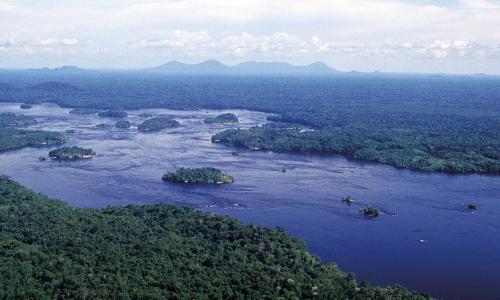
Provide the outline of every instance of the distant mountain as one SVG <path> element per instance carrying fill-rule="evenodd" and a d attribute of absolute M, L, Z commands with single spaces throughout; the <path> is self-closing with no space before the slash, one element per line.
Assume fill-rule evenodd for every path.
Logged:
<path fill-rule="evenodd" d="M 187 64 L 176 61 L 172 61 L 157 67 L 146 70 L 149 71 L 167 73 L 221 73 L 229 71 L 229 67 L 215 60 L 209 60 L 204 62 L 196 64 Z"/>
<path fill-rule="evenodd" d="M 332 74 L 338 72 L 322 62 L 318 62 L 304 66 L 295 66 L 287 63 L 279 62 L 264 62 L 248 61 L 235 66 L 227 66 L 215 60 L 209 60 L 204 62 L 196 64 L 187 64 L 175 61 L 172 61 L 157 67 L 145 70 L 150 72 L 169 73 L 213 74 Z"/>
<path fill-rule="evenodd" d="M 70 92 L 78 91 L 82 90 L 78 87 L 67 83 L 56 81 L 49 81 L 30 87 L 29 86 L 29 90 L 39 92 Z"/>
<path fill-rule="evenodd" d="M 82 69 L 78 67 L 74 66 L 61 66 L 63 67 L 56 68 L 49 70 L 52 72 L 68 72 L 73 73 L 88 72 L 88 70 Z"/>

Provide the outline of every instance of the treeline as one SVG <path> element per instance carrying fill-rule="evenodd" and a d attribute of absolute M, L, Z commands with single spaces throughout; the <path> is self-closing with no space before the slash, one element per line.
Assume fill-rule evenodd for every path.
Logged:
<path fill-rule="evenodd" d="M 231 183 L 234 181 L 233 177 L 228 175 L 221 170 L 215 168 L 209 167 L 202 168 L 181 168 L 173 172 L 167 172 L 162 176 L 162 180 L 167 181 L 179 183 L 190 183 L 213 184 L 222 184 Z"/>
<path fill-rule="evenodd" d="M 61 89 L 58 93 L 53 87 L 41 89 L 6 90 L 0 93 L 0 99 L 23 99 L 55 102 L 63 106 L 108 109 L 166 108 L 179 109 L 196 109 L 203 108 L 226 109 L 249 109 L 275 113 L 274 120 L 298 123 L 320 130 L 322 138 L 349 137 L 342 141 L 344 150 L 334 153 L 348 153 L 352 147 L 358 156 L 375 161 L 417 169 L 443 170 L 448 169 L 459 172 L 494 172 L 500 156 L 500 81 L 495 77 L 397 76 L 384 76 L 290 77 L 186 77 L 180 76 L 170 77 L 148 76 L 132 73 L 94 76 L 90 75 L 84 79 L 65 77 L 68 82 L 78 85 L 80 89 Z M 404 160 L 410 160 L 415 162 L 402 162 L 394 152 L 404 152 Z M 370 153 L 359 154 L 361 148 Z M 421 157 L 430 157 L 422 162 Z M 328 144 L 337 143 L 332 140 Z"/>
<path fill-rule="evenodd" d="M 412 138 L 412 132 L 400 130 L 380 130 L 355 127 L 334 128 L 315 131 L 295 129 L 283 129 L 272 126 L 263 126 L 242 130 L 226 130 L 213 136 L 212 140 L 233 146 L 251 149 L 297 152 L 328 153 L 337 153 L 352 158 L 389 164 L 397 167 L 423 171 L 434 171 L 454 173 L 500 173 L 500 163 L 498 149 L 494 148 L 494 144 L 478 146 L 480 136 L 465 141 L 463 136 L 430 137 L 415 133 L 418 138 Z"/>
<path fill-rule="evenodd" d="M 75 209 L 63 203 L 32 192 L 5 177 L 0 177 L 0 273 L 0 298 L 7 299 L 236 299 L 429 299 L 424 295 L 414 294 L 401 287 L 380 288 L 357 282 L 352 275 L 343 273 L 334 264 L 322 264 L 317 257 L 310 255 L 303 243 L 287 235 L 284 231 L 244 225 L 233 219 L 186 208 L 163 205 L 118 207 L 102 209 Z"/>
<path fill-rule="evenodd" d="M 0 113 L 0 152 L 24 148 L 25 147 L 35 147 L 56 145 L 63 144 L 67 140 L 65 136 L 59 133 L 37 130 L 27 130 L 15 128 L 16 127 L 33 125 L 36 124 L 36 120 L 32 117 L 21 115 L 17 115 L 9 113 Z"/>

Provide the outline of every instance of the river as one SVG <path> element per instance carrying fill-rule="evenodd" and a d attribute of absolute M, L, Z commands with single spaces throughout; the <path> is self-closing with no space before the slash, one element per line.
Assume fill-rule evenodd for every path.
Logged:
<path fill-rule="evenodd" d="M 49 148 L 29 148 L 0 154 L 0 172 L 36 191 L 65 201 L 73 206 L 95 208 L 113 205 L 167 203 L 191 206 L 201 210 L 232 216 L 244 222 L 272 227 L 279 226 L 306 242 L 310 251 L 326 262 L 335 261 L 342 270 L 355 273 L 359 279 L 378 285 L 400 284 L 409 288 L 447 299 L 498 299 L 500 290 L 500 178 L 493 176 L 424 173 L 398 169 L 390 166 L 349 160 L 341 156 L 285 154 L 236 149 L 210 142 L 211 135 L 227 128 L 246 128 L 265 123 L 267 114 L 243 110 L 177 111 L 163 109 L 130 111 L 128 119 L 135 125 L 144 120 L 140 113 L 174 117 L 181 123 L 180 127 L 153 133 L 140 133 L 134 125 L 129 129 L 114 128 L 115 120 L 92 115 L 84 116 L 69 114 L 69 110 L 52 104 L 37 105 L 31 110 L 21 110 L 18 103 L 0 103 L 0 112 L 12 112 L 35 116 L 39 123 L 29 128 L 65 132 L 70 139 L 67 144 L 93 148 L 98 154 L 94 159 L 73 162 L 39 161 L 38 156 L 47 156 Z M 219 186 L 192 186 L 166 183 L 159 180 L 164 172 L 181 167 L 199 167 L 212 166 L 224 170 L 235 178 L 235 184 Z M 230 111 L 238 115 L 241 124 L 228 126 L 204 124 L 203 118 Z M 382 213 L 377 220 L 369 220 L 362 217 L 358 210 L 369 205 L 380 207 Z M 341 199 L 350 195 L 356 200 L 352 205 L 344 204 Z M 478 210 L 472 213 L 464 205 L 469 202 L 477 204 Z M 110 124 L 104 129 L 95 128 L 98 123 Z"/>

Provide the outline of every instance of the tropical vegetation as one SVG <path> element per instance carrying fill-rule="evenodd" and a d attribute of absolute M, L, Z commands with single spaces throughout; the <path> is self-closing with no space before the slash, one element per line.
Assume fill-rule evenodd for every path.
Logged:
<path fill-rule="evenodd" d="M 49 152 L 49 158 L 59 160 L 82 159 L 92 158 L 92 157 L 96 156 L 96 152 L 89 148 L 84 148 L 76 146 L 71 146 L 73 147 L 64 147 L 53 150 Z"/>
<path fill-rule="evenodd" d="M 177 121 L 173 119 L 162 117 L 154 117 L 156 118 L 151 118 L 146 120 L 138 126 L 138 130 L 141 131 L 146 132 L 159 131 L 167 128 L 176 127 L 180 125 L 181 124 Z"/>
<path fill-rule="evenodd" d="M 111 207 L 100 209 L 73 208 L 64 203 L 33 192 L 5 177 L 0 177 L 0 299 L 416 299 L 429 299 L 427 295 L 416 294 L 398 286 L 379 288 L 356 280 L 353 275 L 344 273 L 333 264 L 322 264 L 317 257 L 308 253 L 303 242 L 291 237 L 282 230 L 242 224 L 231 218 L 197 211 L 189 208 L 166 205 Z"/>
<path fill-rule="evenodd" d="M 173 172 L 168 172 L 162 176 L 162 180 L 167 181 L 179 183 L 184 183 L 221 184 L 233 183 L 234 181 L 233 177 L 230 176 L 218 169 L 210 167 L 206 167 L 202 168 L 181 168 Z"/>

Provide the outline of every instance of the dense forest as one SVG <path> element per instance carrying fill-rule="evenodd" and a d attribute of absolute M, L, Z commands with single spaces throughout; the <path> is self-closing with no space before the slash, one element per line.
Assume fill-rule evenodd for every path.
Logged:
<path fill-rule="evenodd" d="M 490 145 L 480 149 L 480 154 L 473 151 L 477 146 L 474 141 L 479 142 L 477 138 L 469 142 L 463 142 L 462 148 L 452 152 L 444 144 L 450 145 L 457 141 L 447 137 L 442 141 L 429 139 L 420 135 L 414 140 L 404 131 L 395 132 L 390 136 L 386 136 L 389 132 L 356 127 L 315 131 L 296 129 L 283 129 L 265 125 L 244 130 L 236 130 L 232 129 L 226 130 L 213 136 L 212 140 L 228 145 L 250 149 L 297 152 L 326 153 L 337 153 L 352 158 L 384 163 L 403 168 L 424 171 L 434 171 L 454 173 L 500 173 L 500 162 L 497 150 Z"/>
<path fill-rule="evenodd" d="M 103 73 L 98 75 L 51 77 L 46 74 L 40 78 L 22 73 L 0 73 L 0 80 L 15 86 L 26 86 L 0 91 L 0 101 L 12 101 L 16 99 L 35 102 L 45 101 L 54 102 L 67 107 L 107 109 L 165 108 L 178 109 L 196 109 L 203 108 L 224 109 L 249 109 L 275 113 L 273 120 L 297 123 L 316 129 L 320 138 L 327 139 L 326 145 L 342 144 L 332 152 L 340 153 L 374 161 L 420 170 L 425 169 L 468 173 L 473 172 L 498 173 L 498 164 L 500 157 L 500 77 L 465 76 L 363 75 L 344 75 L 319 77 L 279 76 L 259 77 L 227 76 L 160 76 L 137 73 Z M 299 140 L 311 140 L 312 133 L 293 133 Z M 307 148 L 314 148 L 317 141 L 313 139 Z M 328 153 L 332 147 L 328 146 L 323 148 Z M 110 93 L 108 86 L 114 86 Z M 291 139 L 288 144 L 296 144 Z"/>
<path fill-rule="evenodd" d="M 115 123 L 115 127 L 125 129 L 127 129 L 131 127 L 131 123 L 129 121 L 125 120 L 121 120 Z"/>
<path fill-rule="evenodd" d="M 280 230 L 244 225 L 233 219 L 201 212 L 188 208 L 165 205 L 116 207 L 97 210 L 73 208 L 61 202 L 30 191 L 5 177 L 0 177 L 0 274 L 0 299 L 245 299 L 429 299 L 428 296 L 412 293 L 401 287 L 378 288 L 356 281 L 353 275 L 343 273 L 334 264 L 321 264 L 318 258 L 309 254 L 304 244 Z"/>
<path fill-rule="evenodd" d="M 64 160 L 75 159 L 80 159 L 91 158 L 97 155 L 96 154 L 92 149 L 88 148 L 84 148 L 76 146 L 71 146 L 73 147 L 64 147 L 56 149 L 53 150 L 49 152 L 49 158 L 54 159 Z"/>
<path fill-rule="evenodd" d="M 226 114 L 222 114 L 215 117 L 210 117 L 205 119 L 204 122 L 210 124 L 220 124 L 237 123 L 239 122 L 238 118 L 235 114 L 231 113 L 224 113 Z"/>
<path fill-rule="evenodd" d="M 173 172 L 168 172 L 162 176 L 162 180 L 167 181 L 179 183 L 190 183 L 213 184 L 221 184 L 234 183 L 234 178 L 226 174 L 222 171 L 218 169 L 210 167 L 206 167 L 204 168 L 181 168 Z"/>
<path fill-rule="evenodd" d="M 107 111 L 100 112 L 99 111 L 98 116 L 102 117 L 117 118 L 124 118 L 128 116 L 128 114 L 126 111 L 116 110 L 109 110 Z"/>
<path fill-rule="evenodd" d="M 59 145 L 65 143 L 67 139 L 64 135 L 56 132 L 52 132 L 37 130 L 27 130 L 16 128 L 22 126 L 27 126 L 36 124 L 36 120 L 32 117 L 21 115 L 17 115 L 9 113 L 0 113 L 0 152 L 24 148 L 25 147 L 35 147 L 55 145 Z"/>
<path fill-rule="evenodd" d="M 169 118 L 161 117 L 154 117 L 156 118 L 151 118 L 146 120 L 142 123 L 138 125 L 138 129 L 139 131 L 148 132 L 159 131 L 167 128 L 180 126 L 179 125 L 181 124 L 177 121 Z"/>
<path fill-rule="evenodd" d="M 98 113 L 98 111 L 97 109 L 87 108 L 76 108 L 69 111 L 70 114 L 83 115 L 89 115 Z"/>

